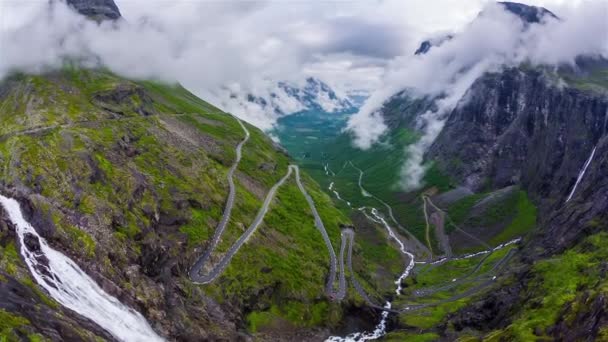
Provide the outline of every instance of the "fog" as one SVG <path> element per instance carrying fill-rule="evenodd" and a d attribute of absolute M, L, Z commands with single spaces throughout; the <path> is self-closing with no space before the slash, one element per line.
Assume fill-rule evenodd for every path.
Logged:
<path fill-rule="evenodd" d="M 372 94 L 364 106 L 348 123 L 348 130 L 353 133 L 356 146 L 369 149 L 388 129 L 378 111 L 387 99 L 405 88 L 418 95 L 443 96 L 436 111 L 422 114 L 418 123 L 423 135 L 419 142 L 404 151 L 409 157 L 403 171 L 402 186 L 407 189 L 419 186 L 425 170 L 424 154 L 441 130 L 447 115 L 460 100 L 477 77 L 488 70 L 525 61 L 536 64 L 569 63 L 579 54 L 606 55 L 607 41 L 606 1 L 531 0 L 533 4 L 546 6 L 562 18 L 526 28 L 518 19 L 487 0 L 428 0 L 322 1 L 166 1 L 116 0 L 125 20 L 98 24 L 81 16 L 59 1 L 50 9 L 47 0 L 2 0 L 0 4 L 0 79 L 15 71 L 38 73 L 62 66 L 67 59 L 80 62 L 85 66 L 104 66 L 119 74 L 136 79 L 156 79 L 168 82 L 179 82 L 204 99 L 264 129 L 271 129 L 279 116 L 276 112 L 245 101 L 248 93 L 268 98 L 273 93 L 281 95 L 276 82 L 285 81 L 301 84 L 309 75 L 321 79 L 341 93 Z M 447 33 L 454 34 L 454 38 L 423 56 L 412 56 L 422 39 L 441 36 Z M 300 110 L 299 104 L 286 97 L 279 96 L 280 105 L 288 112 Z M 474 20 L 482 9 L 485 15 Z"/>
<path fill-rule="evenodd" d="M 608 3 L 593 0 L 581 6 L 567 8 L 559 14 L 561 21 L 549 17 L 540 25 L 526 25 L 517 17 L 495 4 L 488 4 L 483 10 L 483 14 L 475 19 L 460 32 L 455 32 L 454 38 L 431 50 L 426 55 L 395 58 L 387 68 L 386 75 L 382 80 L 382 87 L 374 92 L 361 110 L 348 122 L 348 129 L 354 133 L 356 146 L 363 149 L 370 148 L 387 130 L 378 111 L 386 100 L 400 91 L 406 89 L 415 96 L 428 96 L 442 98 L 437 103 L 437 110 L 420 114 L 417 124 L 422 133 L 421 139 L 406 149 L 407 161 L 401 173 L 401 186 L 405 191 L 420 187 L 426 167 L 423 163 L 424 155 L 441 131 L 449 113 L 461 101 L 466 101 L 466 92 L 474 81 L 484 73 L 504 66 L 515 65 L 525 62 L 535 65 L 548 64 L 573 63 L 576 57 L 582 55 L 603 56 L 608 57 Z"/>
<path fill-rule="evenodd" d="M 301 83 L 310 75 L 319 78 L 343 93 L 353 89 L 368 91 L 377 86 L 386 61 L 404 52 L 408 29 L 401 21 L 384 16 L 371 3 L 345 5 L 341 2 L 247 1 L 116 1 L 125 19 L 115 23 L 105 21 L 100 25 L 77 14 L 62 2 L 58 2 L 50 9 L 47 0 L 2 0 L 0 7 L 0 78 L 15 70 L 35 73 L 62 66 L 66 58 L 81 60 L 85 66 L 102 65 L 121 75 L 144 79 L 154 78 L 170 82 L 180 82 L 199 96 L 265 129 L 271 128 L 278 114 L 245 101 L 234 101 L 232 95 L 238 94 L 242 100 L 249 92 L 261 96 L 279 92 L 276 87 L 278 81 Z M 294 109 L 293 104 L 285 103 L 286 109 Z"/>

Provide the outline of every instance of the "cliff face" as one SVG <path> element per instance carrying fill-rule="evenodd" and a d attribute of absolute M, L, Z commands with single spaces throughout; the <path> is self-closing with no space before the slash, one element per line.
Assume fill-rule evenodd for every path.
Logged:
<path fill-rule="evenodd" d="M 497 2 L 506 11 L 516 16 L 527 26 L 534 24 L 538 24 L 550 18 L 555 19 L 559 19 L 555 14 L 543 7 L 539 7 L 513 2 Z M 446 34 L 446 35 L 423 41 L 415 52 L 414 55 L 423 55 L 429 52 L 434 47 L 438 47 L 454 38 L 453 34 Z M 482 16 L 483 12 L 478 15 Z"/>
<path fill-rule="evenodd" d="M 68 4 L 77 10 L 81 14 L 95 19 L 104 20 L 115 20 L 121 18 L 121 14 L 117 6 L 113 0 L 66 0 Z"/>
<path fill-rule="evenodd" d="M 214 283 L 204 286 L 193 285 L 188 275 L 191 265 L 207 246 L 221 217 L 228 191 L 226 173 L 235 158 L 235 147 L 246 135 L 236 119 L 199 99 L 181 87 L 148 82 L 132 82 L 106 71 L 71 68 L 42 75 L 16 75 L 0 83 L 0 164 L 2 168 L 0 193 L 19 200 L 28 220 L 55 249 L 69 256 L 108 293 L 144 315 L 157 332 L 170 340 L 237 340 L 241 331 L 256 332 L 260 329 L 277 335 L 318 333 L 324 335 L 342 319 L 342 307 L 325 299 L 323 283 L 327 265 L 324 242 L 319 238 L 306 201 L 293 182 L 286 183 L 280 190 L 260 228 L 234 257 L 225 272 Z M 0 318 L 10 315 L 15 324 L 4 330 L 0 327 L 0 339 L 12 341 L 15 334 L 37 334 L 55 340 L 79 340 L 71 337 L 83 329 L 82 340 L 93 340 L 95 335 L 106 338 L 107 332 L 75 314 L 63 315 L 64 310 L 37 287 L 19 253 L 14 231 L 0 208 Z M 286 174 L 290 159 L 259 130 L 247 125 L 251 137 L 243 147 L 243 158 L 233 178 L 238 188 L 230 222 L 210 262 L 215 263 L 253 221 L 269 188 Z M 339 223 L 350 223 L 315 183 L 303 173 L 307 189 L 318 204 L 334 245 L 340 240 Z M 39 305 L 42 311 L 28 310 L 32 305 Z M 262 323 L 254 320 L 259 316 L 267 317 Z M 50 312 L 43 321 L 39 316 Z"/>
<path fill-rule="evenodd" d="M 608 184 L 603 179 L 602 168 L 608 148 L 607 130 L 608 98 L 605 94 L 560 84 L 541 71 L 512 68 L 499 73 L 488 74 L 479 79 L 465 96 L 465 100 L 450 114 L 444 129 L 429 151 L 427 158 L 437 161 L 443 170 L 459 182 L 475 190 L 500 188 L 516 184 L 524 186 L 539 205 L 543 222 L 556 222 L 555 227 L 549 224 L 547 234 L 561 237 L 558 242 L 550 238 L 545 245 L 551 249 L 561 247 L 570 234 L 574 234 L 584 223 L 592 220 L 608 203 L 604 197 Z M 595 148 L 594 157 L 570 201 L 565 203 L 576 183 L 579 175 Z M 567 221 L 558 217 L 567 215 Z"/>
<path fill-rule="evenodd" d="M 524 236 L 524 242 L 508 270 L 487 293 L 475 299 L 462 309 L 448 315 L 440 334 L 447 342 L 470 333 L 480 337 L 492 335 L 497 340 L 590 340 L 599 339 L 606 324 L 606 273 L 608 208 L 608 72 L 608 61 L 587 58 L 578 60 L 576 66 L 556 69 L 521 66 L 483 75 L 471 87 L 457 106 L 448 115 L 444 128 L 425 155 L 426 162 L 431 162 L 457 186 L 463 185 L 479 194 L 485 194 L 514 185 L 520 186 L 530 197 L 538 209 L 536 228 Z M 416 99 L 405 91 L 392 97 L 382 108 L 384 119 L 392 133 L 402 129 L 417 130 L 417 117 L 433 107 L 433 99 Z"/>

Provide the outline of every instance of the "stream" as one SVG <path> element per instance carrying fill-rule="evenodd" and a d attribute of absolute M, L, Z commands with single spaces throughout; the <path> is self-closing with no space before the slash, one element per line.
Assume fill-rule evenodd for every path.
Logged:
<path fill-rule="evenodd" d="M 364 207 L 358 209 L 369 219 L 374 222 L 382 224 L 386 229 L 389 235 L 399 246 L 400 252 L 408 258 L 409 262 L 404 271 L 395 282 L 396 286 L 396 295 L 400 297 L 402 288 L 402 281 L 408 277 L 415 264 L 415 259 L 413 254 L 407 251 L 404 244 L 397 236 L 393 230 L 383 217 L 380 214 L 376 208 L 372 208 L 371 211 L 372 216 L 369 216 Z M 344 337 L 332 336 L 327 339 L 326 342 L 359 342 L 379 339 L 387 333 L 387 320 L 389 315 L 389 311 L 383 311 L 381 314 L 380 320 L 372 332 L 356 332 Z M 335 194 L 338 199 L 343 200 L 334 188 L 334 183 L 332 182 L 329 188 Z M 393 306 L 390 301 L 387 301 L 383 307 L 389 309 Z"/>
<path fill-rule="evenodd" d="M 51 248 L 24 217 L 19 204 L 16 200 L 0 195 L 0 203 L 7 213 L 11 222 L 15 225 L 20 244 L 20 252 L 36 282 L 48 292 L 51 297 L 65 307 L 91 320 L 110 333 L 118 340 L 132 342 L 164 341 L 161 337 L 157 335 L 142 315 L 136 311 L 126 306 L 119 301 L 102 290 L 93 279 L 88 276 L 75 262 L 60 252 Z M 39 248 L 35 242 L 36 238 L 38 240 Z M 37 247 L 31 249 L 32 245 Z"/>
<path fill-rule="evenodd" d="M 579 184 L 583 178 L 585 174 L 587 169 L 591 163 L 594 157 L 596 150 L 597 146 L 593 148 L 593 149 L 590 156 L 585 163 L 578 176 L 574 186 L 568 197 L 566 201 L 566 203 L 570 201 L 572 198 Z"/>

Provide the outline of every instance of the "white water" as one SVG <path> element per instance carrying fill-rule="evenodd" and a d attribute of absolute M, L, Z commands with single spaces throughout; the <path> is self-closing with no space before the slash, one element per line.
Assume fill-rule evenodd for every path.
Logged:
<path fill-rule="evenodd" d="M 384 225 L 388 232 L 390 237 L 397 242 L 400 248 L 401 253 L 407 256 L 410 261 L 404 272 L 401 275 L 395 282 L 397 286 L 396 290 L 396 294 L 399 295 L 401 294 L 402 286 L 402 281 L 408 276 L 415 265 L 414 255 L 406 250 L 405 246 L 402 242 L 397 236 L 382 216 L 380 216 L 376 208 L 372 208 L 372 215 Z"/>
<path fill-rule="evenodd" d="M 337 199 L 344 202 L 350 207 L 352 208 L 352 203 L 344 199 L 340 196 L 339 192 L 333 189 L 334 187 L 334 182 L 331 182 L 328 189 L 333 192 Z"/>
<path fill-rule="evenodd" d="M 335 173 L 330 169 L 329 164 L 324 164 L 324 169 L 326 176 L 335 176 Z"/>
<path fill-rule="evenodd" d="M 24 218 L 18 202 L 0 195 L 0 202 L 8 214 L 10 220 L 15 225 L 20 242 L 22 255 L 36 282 L 41 286 L 58 302 L 64 306 L 91 320 L 120 340 L 128 342 L 138 342 L 163 341 L 163 339 L 154 332 L 144 317 L 134 310 L 124 305 L 120 301 L 104 292 L 82 269 L 70 259 L 61 253 L 51 248 L 47 243 Z M 48 268 L 37 260 L 42 256 L 28 250 L 24 242 L 26 234 L 32 234 L 39 239 L 42 254 L 48 259 Z M 46 272 L 41 272 L 42 268 Z"/>
<path fill-rule="evenodd" d="M 409 258 L 409 263 L 404 271 L 395 282 L 396 286 L 396 295 L 400 297 L 402 289 L 402 281 L 409 276 L 416 263 L 413 254 L 407 251 L 403 242 L 399 239 L 385 219 L 381 216 L 376 208 L 372 208 L 371 212 L 373 217 L 369 216 L 365 210 L 365 206 L 357 209 L 365 214 L 365 216 L 373 222 L 380 223 L 386 228 L 390 237 L 398 243 L 400 252 Z M 325 342 L 358 342 L 362 341 L 375 340 L 380 338 L 386 334 L 386 325 L 389 312 L 383 311 L 381 314 L 381 319 L 374 329 L 371 333 L 363 333 L 357 332 L 344 337 L 331 336 Z M 355 166 L 352 162 L 347 162 L 354 168 L 359 171 L 358 185 L 364 197 L 374 197 L 362 187 L 363 171 Z M 333 192 L 339 200 L 343 200 L 335 189 L 333 181 L 329 186 L 329 190 Z M 390 309 L 393 303 L 387 301 L 384 307 Z M 350 202 L 346 203 L 352 207 Z M 345 163 L 343 168 L 347 165 Z"/>
<path fill-rule="evenodd" d="M 345 337 L 341 337 L 333 336 L 328 338 L 325 342 L 358 342 L 365 341 L 374 340 L 378 339 L 382 337 L 386 334 L 386 322 L 389 312 L 384 310 L 381 315 L 381 320 L 379 324 L 375 328 L 372 332 L 366 333 L 361 333 L 359 332 L 351 334 Z M 384 308 L 391 309 L 391 303 L 386 301 Z"/>
<path fill-rule="evenodd" d="M 594 147 L 590 156 L 586 162 L 585 163 L 582 169 L 579 173 L 578 177 L 574 186 L 566 201 L 566 203 L 570 201 L 573 196 L 575 192 L 577 187 L 583 178 L 588 167 L 591 163 L 594 157 L 596 150 L 597 146 L 595 147 Z"/>
<path fill-rule="evenodd" d="M 364 207 L 357 209 L 364 213 L 371 221 L 381 223 L 387 230 L 390 237 L 398 243 L 401 253 L 407 256 L 410 261 L 405 270 L 395 282 L 397 286 L 396 291 L 397 296 L 401 296 L 402 284 L 403 280 L 408 277 L 415 264 L 414 255 L 406 250 L 404 245 L 391 228 L 386 221 L 379 213 L 376 208 L 372 208 L 372 213 L 373 217 L 368 216 Z M 389 312 L 384 310 L 381 314 L 381 319 L 372 332 L 366 333 L 357 332 L 344 337 L 331 336 L 325 342 L 359 342 L 379 339 L 386 334 L 387 321 Z M 384 308 L 389 309 L 392 307 L 392 302 L 387 301 Z"/>

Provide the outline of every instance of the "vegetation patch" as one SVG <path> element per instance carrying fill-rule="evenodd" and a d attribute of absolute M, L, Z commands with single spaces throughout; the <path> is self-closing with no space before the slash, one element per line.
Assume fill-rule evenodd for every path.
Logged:
<path fill-rule="evenodd" d="M 608 283 L 603 275 L 603 265 L 608 258 L 608 233 L 603 232 L 589 237 L 582 243 L 561 255 L 545 260 L 537 261 L 532 270 L 532 279 L 527 287 L 523 306 L 510 325 L 504 329 L 498 330 L 489 334 L 487 338 L 494 341 L 503 340 L 553 340 L 548 334 L 547 329 L 557 323 L 558 319 L 564 319 L 567 324 L 581 324 L 575 322 L 576 312 L 584 311 L 589 300 L 599 295 L 605 296 Z M 567 316 L 562 317 L 565 311 Z"/>

